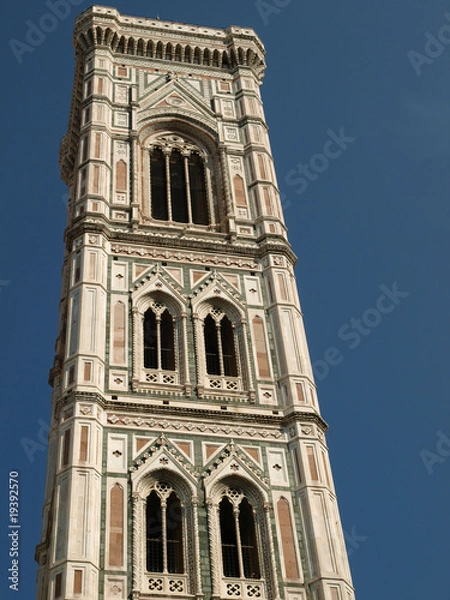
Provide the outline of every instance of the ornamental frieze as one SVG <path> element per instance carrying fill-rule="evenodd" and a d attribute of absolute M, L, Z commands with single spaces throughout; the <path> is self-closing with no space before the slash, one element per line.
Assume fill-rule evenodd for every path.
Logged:
<path fill-rule="evenodd" d="M 233 436 L 237 436 L 238 438 L 247 437 L 255 439 L 274 439 L 278 440 L 283 437 L 283 433 L 279 430 L 259 429 L 261 428 L 212 424 L 193 422 L 186 422 L 178 420 L 134 417 L 112 413 L 107 414 L 107 422 L 112 425 L 117 426 L 124 426 L 133 429 L 137 428 L 149 430 L 182 432 L 186 431 L 190 433 L 199 432 L 206 434 Z"/>

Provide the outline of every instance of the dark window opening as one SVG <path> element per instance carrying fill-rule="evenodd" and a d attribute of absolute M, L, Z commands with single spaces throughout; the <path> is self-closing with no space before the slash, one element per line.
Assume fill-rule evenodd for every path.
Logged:
<path fill-rule="evenodd" d="M 152 214 L 153 218 L 160 220 L 168 220 L 168 210 L 166 198 L 167 194 L 167 185 L 166 176 L 165 159 L 162 150 L 157 148 L 151 153 L 151 186 Z"/>
<path fill-rule="evenodd" d="M 174 325 L 172 316 L 167 309 L 161 315 L 159 322 L 154 312 L 149 308 L 144 315 L 144 368 L 153 369 L 158 369 L 174 371 L 176 367 L 175 360 Z"/>
<path fill-rule="evenodd" d="M 192 218 L 194 223 L 198 224 L 207 225 L 209 221 L 208 217 L 207 202 L 207 193 L 206 189 L 204 163 L 198 154 L 192 154 L 189 159 L 189 172 L 191 199 L 192 211 Z"/>
<path fill-rule="evenodd" d="M 234 333 L 232 325 L 228 318 L 224 316 L 221 321 L 221 338 L 223 358 L 224 374 L 227 376 L 237 377 L 237 369 L 234 339 Z"/>
<path fill-rule="evenodd" d="M 223 498 L 220 504 L 220 526 L 221 536 L 222 554 L 223 572 L 225 577 L 239 577 L 239 565 L 237 541 L 235 518 L 234 517 L 233 507 L 228 498 Z"/>
<path fill-rule="evenodd" d="M 236 518 L 236 508 L 226 496 L 221 501 L 219 507 L 223 573 L 225 577 L 253 579 L 259 579 L 261 575 L 259 564 L 255 524 L 253 508 L 245 497 L 239 505 Z"/>
<path fill-rule="evenodd" d="M 208 315 L 205 320 L 204 326 L 204 330 L 207 370 L 208 374 L 234 377 L 238 377 L 238 372 L 235 347 L 235 336 L 232 324 L 226 315 L 223 316 L 218 326 L 212 316 Z"/>
<path fill-rule="evenodd" d="M 151 213 L 153 218 L 159 220 L 169 220 L 180 223 L 192 223 L 205 226 L 209 224 L 208 199 L 205 164 L 203 159 L 199 154 L 194 152 L 188 157 L 184 156 L 179 149 L 174 149 L 170 152 L 169 161 L 161 148 L 154 148 L 151 153 L 150 160 L 150 191 L 152 208 Z M 170 193 L 170 205 L 168 199 Z"/>
<path fill-rule="evenodd" d="M 169 573 L 184 573 L 183 555 L 183 551 L 182 547 L 183 541 L 182 512 L 181 503 L 173 491 L 167 502 L 166 525 L 167 555 L 167 569 Z"/>
<path fill-rule="evenodd" d="M 163 547 L 162 524 L 162 519 L 161 502 L 159 497 L 153 490 L 147 499 L 146 510 L 146 537 L 147 559 L 146 563 L 147 571 L 152 572 L 163 572 Z"/>
<path fill-rule="evenodd" d="M 242 559 L 245 578 L 260 578 L 260 572 L 257 549 L 255 525 L 254 521 L 253 510 L 249 502 L 244 498 L 239 507 L 239 525 L 241 541 L 242 555 Z"/>
<path fill-rule="evenodd" d="M 184 573 L 183 542 L 183 515 L 180 501 L 174 491 L 170 494 L 165 507 L 162 506 L 161 499 L 155 490 L 147 497 L 146 510 L 146 567 L 148 572 L 159 573 Z"/>
<path fill-rule="evenodd" d="M 219 351 L 216 322 L 210 315 L 208 315 L 205 320 L 205 326 L 204 331 L 207 368 L 207 374 L 218 375 L 221 375 L 220 366 Z"/>
<path fill-rule="evenodd" d="M 175 359 L 174 336 L 174 326 L 172 317 L 168 310 L 165 310 L 161 317 L 161 368 L 165 370 L 175 371 Z"/>
<path fill-rule="evenodd" d="M 152 310 L 148 309 L 146 312 L 144 318 L 144 368 L 158 369 L 157 352 L 157 336 L 156 317 Z"/>
<path fill-rule="evenodd" d="M 175 150 L 171 153 L 170 162 L 170 175 L 171 191 L 172 217 L 174 221 L 179 222 L 187 223 L 188 221 L 187 196 L 185 175 L 184 160 L 180 152 Z"/>

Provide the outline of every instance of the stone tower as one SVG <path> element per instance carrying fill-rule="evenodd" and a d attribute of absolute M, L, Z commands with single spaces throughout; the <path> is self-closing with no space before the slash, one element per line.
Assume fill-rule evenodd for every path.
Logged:
<path fill-rule="evenodd" d="M 125 16 L 110 8 L 93 6 L 78 16 L 75 31 L 76 69 L 68 133 L 61 142 L 61 173 L 70 190 L 56 356 L 50 375 L 53 403 L 42 539 L 38 547 L 38 600 L 202 599 L 265 600 L 354 600 L 354 596 L 325 440 L 326 425 L 320 415 L 293 270 L 296 259 L 287 240 L 260 93 L 265 64 L 264 47 L 253 30 L 239 27 L 220 29 Z"/>

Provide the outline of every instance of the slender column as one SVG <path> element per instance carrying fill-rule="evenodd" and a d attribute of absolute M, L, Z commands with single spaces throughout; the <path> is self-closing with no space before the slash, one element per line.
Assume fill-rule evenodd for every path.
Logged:
<path fill-rule="evenodd" d="M 188 356 L 187 345 L 187 314 L 183 312 L 181 316 L 182 320 L 182 340 L 180 344 L 182 348 L 182 354 L 184 361 L 184 371 L 185 369 L 184 377 L 184 381 L 186 385 L 190 385 L 190 377 Z"/>
<path fill-rule="evenodd" d="M 228 167 L 227 154 L 226 148 L 222 147 L 220 150 L 221 162 L 222 167 L 223 181 L 225 194 L 227 215 L 229 217 L 233 216 L 232 201 L 230 187 L 228 171 Z"/>
<path fill-rule="evenodd" d="M 133 378 L 132 385 L 135 390 L 140 379 L 141 370 L 143 366 L 143 329 L 144 315 L 140 314 L 137 307 L 133 307 L 132 311 L 133 325 L 132 339 L 133 353 L 134 358 L 133 363 Z"/>
<path fill-rule="evenodd" d="M 217 337 L 218 349 L 220 369 L 220 375 L 223 376 L 225 375 L 223 356 L 222 346 L 221 333 L 221 327 L 220 322 L 216 322 L 216 329 Z"/>
<path fill-rule="evenodd" d="M 235 525 L 237 545 L 237 549 L 239 568 L 239 577 L 244 579 L 245 575 L 242 553 L 242 547 L 240 534 L 239 519 L 239 515 L 240 513 L 239 508 L 234 506 L 233 508 L 233 512 L 235 520 Z"/>
<path fill-rule="evenodd" d="M 280 600 L 278 579 L 276 566 L 275 561 L 276 554 L 275 553 L 274 546 L 270 516 L 271 506 L 269 503 L 264 503 L 264 510 L 266 523 L 267 533 L 269 544 L 269 560 L 271 572 L 272 586 L 272 592 L 274 600 Z M 268 578 L 269 573 L 265 574 Z"/>
<path fill-rule="evenodd" d="M 167 508 L 167 504 L 166 500 L 161 499 L 161 512 L 162 534 L 163 561 L 163 573 L 168 575 L 168 568 L 167 547 L 167 531 L 166 522 L 167 514 L 166 516 Z"/>
<path fill-rule="evenodd" d="M 209 222 L 211 227 L 215 226 L 216 222 L 215 217 L 214 203 L 212 191 L 211 176 L 211 164 L 209 159 L 204 161 L 204 175 L 206 184 L 207 198 L 209 217 Z"/>
<path fill-rule="evenodd" d="M 143 166 L 144 180 L 143 186 L 142 201 L 142 209 L 144 217 L 152 217 L 151 196 L 151 178 L 150 155 L 150 151 L 144 149 L 140 151 L 142 154 L 141 158 Z M 148 184 L 145 183 L 145 177 L 148 177 Z"/>
<path fill-rule="evenodd" d="M 133 598 L 138 598 L 140 594 L 140 589 L 143 587 L 141 579 L 145 569 L 144 560 L 144 555 L 141 541 L 143 536 L 144 526 L 143 519 L 144 499 L 136 492 L 132 493 L 133 513 L 133 525 L 132 548 L 132 578 Z"/>
<path fill-rule="evenodd" d="M 188 161 L 189 157 L 189 154 L 184 154 L 184 167 L 185 173 L 186 191 L 186 195 L 188 215 L 188 224 L 192 224 L 192 216 L 191 193 L 190 186 L 189 165 Z"/>
<path fill-rule="evenodd" d="M 162 368 L 162 359 L 161 336 L 161 315 L 157 313 L 156 318 L 156 338 L 157 360 L 157 368 L 159 372 Z"/>
<path fill-rule="evenodd" d="M 193 497 L 192 501 L 193 523 L 193 527 L 194 531 L 193 533 L 194 555 L 195 556 L 196 594 L 197 598 L 201 598 L 203 596 L 202 585 L 201 570 L 200 547 L 199 540 L 198 517 L 198 499 Z"/>
<path fill-rule="evenodd" d="M 196 360 L 197 378 L 197 387 L 200 398 L 204 393 L 206 366 L 206 360 L 204 344 L 204 322 L 200 320 L 197 314 L 193 314 L 194 334 L 194 340 L 196 351 L 195 356 Z"/>
<path fill-rule="evenodd" d="M 132 223 L 138 223 L 139 219 L 139 196 L 138 181 L 139 183 L 138 173 L 140 173 L 139 154 L 137 140 L 137 134 L 133 133 L 132 135 L 131 154 L 131 163 L 133 170 L 132 180 L 131 185 L 131 197 L 132 219 Z M 133 108 L 133 114 L 135 114 L 135 108 Z"/>
<path fill-rule="evenodd" d="M 164 149 L 166 176 L 167 203 L 168 213 L 168 220 L 172 222 L 172 209 L 171 196 L 170 173 L 170 158 L 171 150 Z"/>
<path fill-rule="evenodd" d="M 220 550 L 218 536 L 218 518 L 219 508 L 217 505 L 213 504 L 211 500 L 207 500 L 206 504 L 207 508 L 209 533 L 210 549 L 211 582 L 212 592 L 211 600 L 218 600 L 220 597 L 220 579 L 221 567 L 219 563 Z"/>
<path fill-rule="evenodd" d="M 251 366 L 251 359 L 248 346 L 247 339 L 247 333 L 248 329 L 246 320 L 241 318 L 242 338 L 242 354 L 245 358 L 245 369 L 247 380 L 247 382 L 244 381 L 243 383 L 248 385 L 249 395 L 250 399 L 254 401 L 256 396 L 252 370 L 250 364 Z M 239 357 L 241 354 L 239 352 Z"/>

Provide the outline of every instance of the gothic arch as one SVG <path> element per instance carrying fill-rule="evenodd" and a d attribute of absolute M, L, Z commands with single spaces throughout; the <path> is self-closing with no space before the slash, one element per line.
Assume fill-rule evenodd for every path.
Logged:
<path fill-rule="evenodd" d="M 244 473 L 240 475 L 233 474 L 217 474 L 217 479 L 207 486 L 207 501 L 213 596 L 221 597 L 221 590 L 225 589 L 227 594 L 231 594 L 233 590 L 243 596 L 256 594 L 260 598 L 278 598 L 276 568 L 274 562 L 273 541 L 270 517 L 270 506 L 267 501 L 267 494 L 257 482 Z"/>
<path fill-rule="evenodd" d="M 181 296 L 166 283 L 159 274 L 155 274 L 152 278 L 132 295 L 133 333 L 133 389 L 145 389 L 150 388 L 168 393 L 179 393 L 183 391 L 189 396 L 191 392 L 191 388 L 188 361 L 187 338 L 187 316 L 186 307 Z"/>
<path fill-rule="evenodd" d="M 223 179 L 221 162 L 218 156 L 217 134 L 202 124 L 189 122 L 178 117 L 155 118 L 148 122 L 143 123 L 139 135 L 139 141 L 143 154 L 143 186 L 141 203 L 144 222 L 152 222 L 155 218 L 159 227 L 162 220 L 181 224 L 200 225 L 216 228 L 226 213 L 223 192 Z M 186 178 L 186 188 L 182 195 L 185 207 L 181 214 L 174 212 L 174 199 L 172 187 L 175 180 L 167 176 L 168 169 L 172 169 L 171 157 L 175 156 L 177 151 L 182 165 L 179 169 L 181 178 Z M 158 172 L 153 172 L 155 159 L 161 165 Z M 166 189 L 170 181 L 170 194 Z M 157 188 L 153 187 L 154 182 L 159 182 Z M 155 204 L 160 207 L 155 212 Z M 166 162 L 166 154 L 169 158 L 169 163 Z M 156 157 L 159 150 L 160 156 Z"/>
<path fill-rule="evenodd" d="M 171 459 L 165 444 L 155 455 L 156 461 L 146 469 L 137 472 L 133 479 L 133 590 L 144 592 L 150 590 L 162 592 L 169 596 L 174 592 L 185 594 L 201 594 L 201 588 L 197 502 L 195 486 L 182 475 Z M 174 573 L 176 573 L 176 589 L 174 586 Z M 161 461 L 166 463 L 166 467 L 161 467 Z"/>
<path fill-rule="evenodd" d="M 237 300 L 222 293 L 223 288 L 214 281 L 192 304 L 197 366 L 197 388 L 200 396 L 212 394 L 227 394 L 238 399 L 249 399 L 254 402 L 254 392 L 249 357 L 247 335 L 247 325 L 244 313 Z M 217 348 L 213 339 L 214 333 L 211 328 L 211 319 L 215 321 L 217 329 Z M 225 367 L 228 360 L 231 368 Z M 222 326 L 226 323 L 226 331 Z M 213 363 L 220 366 L 213 367 Z"/>

